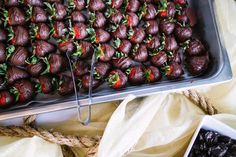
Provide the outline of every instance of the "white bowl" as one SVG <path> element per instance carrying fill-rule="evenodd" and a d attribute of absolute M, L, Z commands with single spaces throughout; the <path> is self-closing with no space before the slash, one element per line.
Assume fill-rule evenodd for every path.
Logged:
<path fill-rule="evenodd" d="M 208 130 L 215 131 L 221 134 L 229 137 L 233 139 L 236 139 L 236 130 L 221 122 L 215 119 L 210 116 L 205 116 L 199 125 L 195 132 L 187 149 L 184 155 L 184 157 L 188 157 L 189 154 L 196 139 L 199 133 L 200 129 L 204 129 Z"/>

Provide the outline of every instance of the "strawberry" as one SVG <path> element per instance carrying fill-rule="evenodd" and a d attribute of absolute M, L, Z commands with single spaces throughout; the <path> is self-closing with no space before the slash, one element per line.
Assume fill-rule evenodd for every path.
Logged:
<path fill-rule="evenodd" d="M 187 0 L 174 0 L 173 2 L 176 4 L 178 4 L 182 6 L 188 5 L 187 4 Z"/>
<path fill-rule="evenodd" d="M 162 20 L 159 25 L 160 31 L 166 35 L 169 35 L 173 33 L 175 28 L 175 23 L 172 21 L 166 20 Z"/>
<path fill-rule="evenodd" d="M 179 64 L 174 62 L 172 63 L 168 66 L 164 67 L 164 70 L 168 79 L 177 79 L 181 77 L 184 73 L 182 66 Z"/>
<path fill-rule="evenodd" d="M 61 72 L 65 71 L 68 66 L 68 62 L 67 58 L 66 58 L 63 56 L 59 54 L 50 54 L 48 58 L 43 58 L 43 60 L 47 66 L 46 70 L 42 73 L 45 74 L 49 73 L 52 74 L 57 74 Z"/>
<path fill-rule="evenodd" d="M 185 27 L 177 26 L 175 30 L 175 34 L 176 38 L 179 42 L 184 42 L 192 37 L 193 32 L 191 27 Z"/>
<path fill-rule="evenodd" d="M 86 0 L 68 0 L 68 7 L 72 9 L 73 11 L 75 9 L 80 11 L 84 9 L 86 4 L 85 1 Z"/>
<path fill-rule="evenodd" d="M 127 69 L 132 66 L 134 65 L 134 61 L 128 57 L 122 57 L 120 58 L 112 59 L 112 63 L 115 68 L 123 70 Z"/>
<path fill-rule="evenodd" d="M 109 6 L 110 4 L 112 8 L 118 9 L 122 6 L 123 2 L 123 0 L 109 0 L 108 2 Z"/>
<path fill-rule="evenodd" d="M 135 61 L 140 62 L 146 62 L 148 58 L 148 52 L 146 46 L 143 44 L 139 45 L 136 45 L 133 50 L 133 54 L 132 52 L 131 56 Z"/>
<path fill-rule="evenodd" d="M 151 83 L 159 81 L 162 77 L 160 70 L 156 67 L 152 66 L 147 66 L 145 69 L 145 75 L 147 82 Z"/>
<path fill-rule="evenodd" d="M 84 23 L 74 23 L 72 27 L 69 28 L 69 33 L 72 37 L 74 39 L 79 40 L 84 39 L 88 36 L 87 27 Z"/>
<path fill-rule="evenodd" d="M 137 0 L 127 0 L 126 8 L 128 12 L 137 12 L 138 11 L 140 6 L 140 2 Z"/>
<path fill-rule="evenodd" d="M 29 74 L 24 70 L 13 66 L 12 67 L 8 67 L 6 73 L 7 83 L 10 85 L 12 85 L 16 80 L 29 78 Z"/>
<path fill-rule="evenodd" d="M 41 40 L 48 40 L 50 35 L 50 30 L 49 26 L 45 23 L 40 23 L 38 24 L 34 24 L 30 25 L 30 31 L 31 39 L 34 40 L 34 39 Z"/>
<path fill-rule="evenodd" d="M 145 81 L 145 74 L 143 70 L 143 67 L 141 66 L 136 66 L 134 67 L 133 67 L 129 69 L 126 71 L 128 74 L 128 80 L 130 84 L 135 85 L 139 85 L 144 83 Z"/>
<path fill-rule="evenodd" d="M 123 13 L 122 15 L 121 11 L 114 9 L 110 8 L 109 7 L 105 13 L 106 17 L 108 18 L 110 22 L 114 24 L 118 24 L 122 21 L 123 17 Z"/>
<path fill-rule="evenodd" d="M 109 85 L 110 85 L 110 87 L 114 89 L 118 89 L 123 88 L 126 84 L 128 79 L 126 75 L 120 70 L 118 69 L 116 69 L 110 72 L 107 80 Z"/>
<path fill-rule="evenodd" d="M 86 19 L 84 15 L 83 15 L 81 11 L 78 11 L 76 10 L 71 13 L 71 18 L 72 22 L 75 22 L 82 23 L 86 22 Z"/>
<path fill-rule="evenodd" d="M 88 91 L 90 86 L 90 75 L 88 74 L 83 76 L 81 81 L 82 87 L 85 91 Z M 93 90 L 99 87 L 101 84 L 102 83 L 101 80 L 99 80 L 93 79 L 92 84 L 92 88 Z"/>
<path fill-rule="evenodd" d="M 2 28 L 0 28 L 0 42 L 6 42 L 7 40 L 7 32 Z"/>
<path fill-rule="evenodd" d="M 93 46 L 90 42 L 84 41 L 80 41 L 80 43 L 76 42 L 74 43 L 76 48 L 75 52 L 72 54 L 72 56 L 77 57 L 83 58 L 81 59 L 87 58 L 91 56 L 93 52 Z"/>
<path fill-rule="evenodd" d="M 140 27 L 137 27 L 133 29 L 130 29 L 128 33 L 130 41 L 133 43 L 138 44 L 142 42 L 143 42 L 144 38 L 145 40 L 146 35 L 144 30 Z"/>
<path fill-rule="evenodd" d="M 28 101 L 32 100 L 36 93 L 35 94 L 35 89 L 34 85 L 31 81 L 23 79 L 19 80 L 18 80 L 14 83 L 13 87 L 9 90 L 13 93 L 14 93 L 15 97 L 16 97 L 16 101 L 18 101 L 20 103 L 28 102 Z"/>
<path fill-rule="evenodd" d="M 159 52 L 153 56 L 152 55 L 151 62 L 154 66 L 161 67 L 166 63 L 167 63 L 168 59 L 168 57 L 166 53 L 167 52 L 161 51 Z"/>
<path fill-rule="evenodd" d="M 39 76 L 36 83 L 35 87 L 38 93 L 51 94 L 54 90 L 54 79 L 56 79 L 50 76 L 44 75 L 40 76 Z"/>
<path fill-rule="evenodd" d="M 23 0 L 25 5 L 32 6 L 34 6 L 43 7 L 43 0 Z"/>
<path fill-rule="evenodd" d="M 99 80 L 100 79 L 104 79 L 108 74 L 111 68 L 111 65 L 108 63 L 101 62 L 97 62 L 94 67 L 94 78 Z"/>
<path fill-rule="evenodd" d="M 125 40 L 124 38 L 124 40 L 116 39 L 114 42 L 115 47 L 119 52 L 124 53 L 128 55 L 131 50 L 132 46 L 131 42 L 129 40 Z"/>
<path fill-rule="evenodd" d="M 9 39 L 8 39 L 11 43 L 12 45 L 19 46 L 25 46 L 29 43 L 30 39 L 29 33 L 27 29 L 25 27 L 21 26 L 17 26 L 12 28 L 11 27 L 7 30 L 9 30 L 9 34 L 8 35 Z"/>
<path fill-rule="evenodd" d="M 159 17 L 166 18 L 168 17 L 173 18 L 175 16 L 176 12 L 175 4 L 172 2 L 167 2 L 167 0 L 160 0 L 160 4 L 158 8 L 158 13 L 159 11 L 158 15 Z"/>
<path fill-rule="evenodd" d="M 100 28 L 99 28 L 95 30 L 91 28 L 86 30 L 88 31 L 88 32 L 90 36 L 90 40 L 94 43 L 98 43 L 97 44 L 101 43 L 105 43 L 109 41 L 111 37 L 109 33 L 106 31 Z"/>
<path fill-rule="evenodd" d="M 203 55 L 205 52 L 205 48 L 201 41 L 197 39 L 193 39 L 189 44 L 187 49 L 186 50 L 186 54 L 189 56 L 194 56 Z"/>
<path fill-rule="evenodd" d="M 178 12 L 178 14 L 176 16 L 176 20 L 180 23 L 184 25 L 189 22 L 189 19 L 187 15 L 187 11 L 188 10 L 184 9 L 180 12 Z"/>
<path fill-rule="evenodd" d="M 0 108 L 6 108 L 12 106 L 15 102 L 15 98 L 13 94 L 6 90 L 2 90 L 1 92 L 0 90 Z"/>
<path fill-rule="evenodd" d="M 104 15 L 102 14 L 104 13 L 98 12 L 94 13 L 90 13 L 90 20 L 89 18 L 90 23 L 94 26 L 92 27 L 99 28 L 104 27 L 106 23 L 106 19 Z"/>
<path fill-rule="evenodd" d="M 17 66 L 23 66 L 27 63 L 24 61 L 28 58 L 29 54 L 28 50 L 24 47 L 17 47 L 13 53 L 8 56 L 9 57 L 9 61 L 12 65 Z"/>
<path fill-rule="evenodd" d="M 158 36 L 149 36 L 151 37 L 147 37 L 149 38 L 145 41 L 147 49 L 149 49 L 150 50 L 159 48 L 160 44 L 160 40 Z"/>
<path fill-rule="evenodd" d="M 60 51 L 61 52 L 66 53 L 70 53 L 74 52 L 75 48 L 75 46 L 73 40 L 69 39 L 67 40 L 62 40 L 58 42 L 58 48 Z"/>
<path fill-rule="evenodd" d="M 52 25 L 52 31 L 51 31 L 54 38 L 63 38 L 67 32 L 67 31 L 66 27 L 64 23 L 60 21 L 56 21 L 54 24 L 50 24 Z"/>
<path fill-rule="evenodd" d="M 99 45 L 99 46 L 95 48 L 95 52 L 97 59 L 98 59 L 104 62 L 107 62 L 111 60 L 115 53 L 115 51 L 113 47 L 109 44 L 103 44 Z"/>
<path fill-rule="evenodd" d="M 186 61 L 188 70 L 192 75 L 199 75 L 206 71 L 208 69 L 209 63 L 210 62 L 209 59 L 208 53 L 204 54 L 206 55 L 200 56 L 196 56 L 188 57 Z"/>
<path fill-rule="evenodd" d="M 120 25 L 116 28 L 112 28 L 114 29 L 112 33 L 113 37 L 121 39 L 126 39 L 127 37 L 127 27 L 123 24 Z"/>
<path fill-rule="evenodd" d="M 20 3 L 20 1 L 18 0 L 4 0 L 4 2 L 5 6 L 11 8 L 9 7 L 14 7 L 19 5 Z M 0 3 L 1 3 L 1 2 L 0 1 Z"/>
<path fill-rule="evenodd" d="M 157 14 L 157 11 L 153 4 L 148 4 L 144 3 L 144 5 L 140 8 L 141 12 L 140 14 L 140 18 L 144 18 L 146 20 L 154 20 Z"/>
<path fill-rule="evenodd" d="M 174 36 L 170 35 L 172 36 L 169 36 L 165 37 L 165 45 L 164 50 L 167 51 L 176 51 L 179 47 L 177 42 Z"/>
<path fill-rule="evenodd" d="M 127 12 L 125 19 L 125 23 L 126 23 L 128 27 L 134 27 L 138 26 L 139 22 L 139 18 L 135 13 L 131 12 Z"/>
<path fill-rule="evenodd" d="M 4 19 L 5 17 L 5 22 L 7 22 L 8 22 L 8 23 L 10 26 L 23 25 L 26 23 L 26 18 L 24 12 L 19 8 L 17 7 L 13 7 L 8 10 L 9 11 L 4 10 L 3 13 Z M 5 24 L 6 27 L 6 23 L 5 23 Z"/>
<path fill-rule="evenodd" d="M 68 76 L 64 75 L 60 75 L 60 80 L 59 84 L 58 93 L 63 96 L 71 94 L 74 92 L 74 86 L 72 78 Z"/>
<path fill-rule="evenodd" d="M 53 18 L 55 20 L 59 20 L 59 21 L 64 19 L 66 17 L 67 13 L 65 5 L 61 3 L 56 2 L 56 3 L 51 4 L 47 2 L 44 2 L 44 4 L 45 4 L 47 8 L 47 12 L 50 14 L 50 19 Z"/>
<path fill-rule="evenodd" d="M 150 20 L 146 22 L 146 30 L 147 34 L 154 35 L 158 33 L 159 29 L 159 28 L 158 24 L 156 20 Z"/>
<path fill-rule="evenodd" d="M 175 62 L 176 63 L 181 64 L 182 62 L 183 55 L 184 51 L 183 53 L 184 50 L 180 48 L 176 51 L 170 52 L 169 53 L 169 58 L 168 59 L 169 63 Z"/>
<path fill-rule="evenodd" d="M 6 49 L 5 44 L 1 43 L 0 44 L 0 63 L 5 63 L 7 55 L 6 57 Z"/>
<path fill-rule="evenodd" d="M 105 9 L 105 5 L 103 1 L 101 0 L 90 0 L 88 6 L 88 7 L 91 12 L 98 11 L 103 11 L 101 10 Z"/>
<path fill-rule="evenodd" d="M 46 65 L 42 60 L 37 58 L 38 57 L 32 56 L 31 57 L 27 59 L 26 63 L 28 64 L 26 67 L 28 73 L 32 75 L 30 76 L 36 77 L 40 75 L 44 70 L 45 72 L 46 66 Z"/>
<path fill-rule="evenodd" d="M 48 18 L 46 11 L 42 8 L 40 7 L 31 7 L 28 11 L 28 15 L 31 19 L 31 22 L 34 23 L 43 23 L 47 22 Z"/>
<path fill-rule="evenodd" d="M 73 72 L 76 77 L 80 77 L 88 73 L 89 73 L 90 67 L 85 61 L 79 60 L 75 63 L 74 67 L 74 71 Z"/>
<path fill-rule="evenodd" d="M 36 41 L 33 45 L 33 49 L 34 47 L 33 53 L 38 57 L 42 57 L 46 55 L 55 51 L 55 46 L 52 44 L 48 42 L 41 40 Z"/>

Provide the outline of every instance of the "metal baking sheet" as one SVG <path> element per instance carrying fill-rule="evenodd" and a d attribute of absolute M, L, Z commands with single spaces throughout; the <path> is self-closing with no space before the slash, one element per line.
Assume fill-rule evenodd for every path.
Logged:
<path fill-rule="evenodd" d="M 117 100 L 123 100 L 127 95 L 132 94 L 138 97 L 147 96 L 161 92 L 168 91 L 178 90 L 197 87 L 198 86 L 214 84 L 220 83 L 228 81 L 232 79 L 232 73 L 230 64 L 226 49 L 223 42 L 220 37 L 221 35 L 217 26 L 216 17 L 214 6 L 215 0 L 189 0 L 190 7 L 194 10 L 197 16 L 197 25 L 194 31 L 208 44 L 209 50 L 211 57 L 211 65 L 207 71 L 207 72 L 200 76 L 194 77 L 187 75 L 187 74 L 182 78 L 178 80 L 163 80 L 159 82 L 151 84 L 146 84 L 138 86 L 132 86 L 119 90 L 114 90 L 107 87 L 103 86 L 93 92 L 92 103 L 95 104 Z M 60 98 L 60 97 L 56 95 L 50 96 L 45 96 L 39 95 L 36 100 L 27 104 L 15 106 L 8 109 L 0 110 L 0 120 L 14 118 L 34 114 L 36 114 L 61 110 L 72 108 L 74 108 L 78 105 L 75 102 L 75 97 L 72 96 Z M 80 101 L 81 105 L 86 106 L 88 103 L 88 99 L 85 93 L 84 95 L 80 95 Z"/>

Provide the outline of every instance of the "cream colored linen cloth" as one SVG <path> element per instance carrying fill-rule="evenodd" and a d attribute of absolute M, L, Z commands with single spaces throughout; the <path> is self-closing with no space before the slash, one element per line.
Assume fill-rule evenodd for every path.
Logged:
<path fill-rule="evenodd" d="M 186 97 L 178 93 L 162 93 L 156 95 L 137 99 L 132 95 L 128 96 L 119 106 L 119 102 L 106 103 L 102 105 L 92 106 L 92 123 L 88 126 L 83 126 L 79 124 L 74 115 L 68 120 L 60 122 L 49 122 L 41 125 L 46 128 L 63 132 L 67 134 L 80 135 L 87 135 L 91 136 L 98 135 L 103 135 L 96 157 L 119 157 L 123 156 L 132 157 L 182 157 L 194 131 L 204 115 L 201 109 L 192 104 Z M 18 138 L 0 137 L 0 157 L 50 157 L 62 157 L 61 149 L 58 145 L 47 142 L 37 137 L 20 139 Z M 219 85 L 201 88 L 198 88 L 198 90 L 208 96 L 215 103 L 222 114 L 212 116 L 236 129 L 236 105 L 235 101 L 236 91 L 236 76 L 232 81 Z M 229 54 L 234 75 L 236 72 L 236 5 L 234 0 L 215 0 L 215 8 L 217 12 L 217 18 L 225 44 Z M 85 156 L 87 150 L 75 148 L 73 150 L 78 157 Z"/>

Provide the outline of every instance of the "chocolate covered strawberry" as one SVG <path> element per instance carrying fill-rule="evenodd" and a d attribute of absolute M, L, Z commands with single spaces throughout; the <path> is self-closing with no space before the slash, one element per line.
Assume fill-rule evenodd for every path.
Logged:
<path fill-rule="evenodd" d="M 51 24 L 52 28 L 51 27 L 52 30 L 51 31 L 54 38 L 63 38 L 68 31 L 64 23 L 60 21 L 57 21 L 53 24 Z"/>
<path fill-rule="evenodd" d="M 111 6 L 110 7 L 117 9 L 118 9 L 122 6 L 123 2 L 123 0 L 108 0 L 107 4 Z"/>
<path fill-rule="evenodd" d="M 177 79 L 181 77 L 184 73 L 182 66 L 182 65 L 174 62 L 169 65 L 165 67 L 164 66 L 165 74 L 166 75 L 168 79 Z"/>
<path fill-rule="evenodd" d="M 148 40 L 145 40 L 146 45 L 147 49 L 151 50 L 152 49 L 158 49 L 160 45 L 160 40 L 158 36 L 150 36 L 146 39 Z"/>
<path fill-rule="evenodd" d="M 174 36 L 170 35 L 172 36 L 166 36 L 165 39 L 165 45 L 164 50 L 167 51 L 174 51 L 178 49 L 179 47 L 177 42 Z"/>
<path fill-rule="evenodd" d="M 103 11 L 101 10 L 105 9 L 105 3 L 101 0 L 90 0 L 88 6 L 89 10 L 93 12 L 96 11 Z"/>
<path fill-rule="evenodd" d="M 72 54 L 70 53 L 74 52 L 75 48 L 75 45 L 73 40 L 69 39 L 65 39 L 63 40 L 59 40 L 58 43 L 58 50 L 59 48 L 60 52 L 67 53 Z"/>
<path fill-rule="evenodd" d="M 6 54 L 6 49 L 5 44 L 1 43 L 0 44 L 0 63 L 4 63 L 6 60 L 7 55 Z"/>
<path fill-rule="evenodd" d="M 174 62 L 180 64 L 182 63 L 183 55 L 183 50 L 182 49 L 178 49 L 178 50 L 173 52 L 169 52 L 168 60 L 170 63 Z"/>
<path fill-rule="evenodd" d="M 144 71 L 145 71 L 145 75 L 147 82 L 151 83 L 159 81 L 162 77 L 162 75 L 160 71 L 157 67 L 153 66 L 147 66 Z"/>
<path fill-rule="evenodd" d="M 122 24 L 118 26 L 114 26 L 113 29 L 112 27 L 113 31 L 112 33 L 113 37 L 121 39 L 126 39 L 127 37 L 127 30 L 128 30 L 126 26 L 123 24 Z"/>
<path fill-rule="evenodd" d="M 173 18 L 175 16 L 176 12 L 176 8 L 174 3 L 172 2 L 167 2 L 167 0 L 162 0 L 164 1 L 160 1 L 161 3 L 158 8 L 159 13 L 158 14 L 159 17 L 166 18 L 168 17 Z"/>
<path fill-rule="evenodd" d="M 127 76 L 120 70 L 118 69 L 116 69 L 110 72 L 107 80 L 110 87 L 114 89 L 118 89 L 123 88 L 126 84 L 128 80 Z"/>
<path fill-rule="evenodd" d="M 140 9 L 140 16 L 139 14 L 140 18 L 144 18 L 146 20 L 154 20 L 157 14 L 157 11 L 154 5 L 152 4 L 148 4 L 144 3 L 142 7 Z"/>
<path fill-rule="evenodd" d="M 72 22 L 76 22 L 81 23 L 79 22 L 83 23 L 86 22 L 86 18 L 82 13 L 81 11 L 76 10 L 72 12 L 71 15 L 71 20 Z"/>
<path fill-rule="evenodd" d="M 111 23 L 115 24 L 119 24 L 122 20 L 124 16 L 123 15 L 121 12 L 121 11 L 114 9 L 108 8 L 108 9 L 105 13 L 106 17 L 108 18 Z"/>
<path fill-rule="evenodd" d="M 2 4 L 4 1 L 5 6 L 10 8 L 11 7 L 17 6 L 21 3 L 20 2 L 19 0 L 4 0 L 3 2 L 2 0 Z"/>
<path fill-rule="evenodd" d="M 122 58 L 118 58 L 112 59 L 112 64 L 115 68 L 123 70 L 127 69 L 133 66 L 134 65 L 134 61 L 128 57 L 120 57 Z"/>
<path fill-rule="evenodd" d="M 138 44 L 142 42 L 143 42 L 144 38 L 145 40 L 146 35 L 144 30 L 140 27 L 137 27 L 133 29 L 130 29 L 128 33 L 130 41 L 133 43 Z"/>
<path fill-rule="evenodd" d="M 101 62 L 97 62 L 94 67 L 94 78 L 97 79 L 104 79 L 108 74 L 111 68 L 111 65 L 108 63 Z"/>
<path fill-rule="evenodd" d="M 53 18 L 55 20 L 62 20 L 66 17 L 67 13 L 65 5 L 61 3 L 55 3 L 51 4 L 47 2 L 43 3 L 45 4 L 47 8 L 47 12 L 50 14 L 50 18 Z"/>
<path fill-rule="evenodd" d="M 125 19 L 125 21 L 124 21 L 127 25 L 129 27 L 134 27 L 138 26 L 139 22 L 139 17 L 137 16 L 138 15 L 132 12 L 127 12 Z"/>
<path fill-rule="evenodd" d="M 140 4 L 139 0 L 127 0 L 126 5 L 126 7 L 127 11 L 132 12 L 137 12 L 139 10 Z"/>
<path fill-rule="evenodd" d="M 206 54 L 202 56 L 196 56 L 188 57 L 186 61 L 188 69 L 189 72 L 193 75 L 197 75 L 201 74 L 206 71 L 209 65 L 209 58 L 208 54 Z"/>
<path fill-rule="evenodd" d="M 24 4 L 30 6 L 36 6 L 43 7 L 43 0 L 23 0 Z"/>
<path fill-rule="evenodd" d="M 48 42 L 41 40 L 36 41 L 33 45 L 33 49 L 34 47 L 33 53 L 38 57 L 42 57 L 50 53 L 54 52 L 55 48 L 56 47 L 52 44 Z"/>
<path fill-rule="evenodd" d="M 40 59 L 34 56 L 32 56 L 26 60 L 26 62 L 28 65 L 26 67 L 27 71 L 31 76 L 35 77 L 39 76 L 42 72 L 44 72 L 46 68 L 46 64 Z"/>
<path fill-rule="evenodd" d="M 139 62 L 143 62 L 147 61 L 148 57 L 148 52 L 146 46 L 143 44 L 139 45 L 137 45 L 133 48 L 131 56 L 135 61 Z"/>
<path fill-rule="evenodd" d="M 35 88 L 33 82 L 29 81 L 30 80 L 20 79 L 22 80 L 17 80 L 14 84 L 12 88 L 10 90 L 12 94 L 13 92 L 16 98 L 16 102 L 17 101 L 20 103 L 28 102 L 28 101 L 32 100 L 36 93 L 35 92 Z"/>
<path fill-rule="evenodd" d="M 173 2 L 176 4 L 178 4 L 182 6 L 188 5 L 187 4 L 187 0 L 174 0 Z"/>
<path fill-rule="evenodd" d="M 29 74 L 24 70 L 13 66 L 12 67 L 8 67 L 6 73 L 7 83 L 10 85 L 12 85 L 16 80 L 29 78 Z"/>
<path fill-rule="evenodd" d="M 107 62 L 111 60 L 114 55 L 115 51 L 113 47 L 111 45 L 107 44 L 103 44 L 99 45 L 98 47 L 96 47 L 95 51 L 96 57 L 100 60 L 104 62 Z"/>
<path fill-rule="evenodd" d="M 72 78 L 68 76 L 64 75 L 60 75 L 60 80 L 59 84 L 58 93 L 63 96 L 71 94 L 74 92 L 74 86 Z"/>
<path fill-rule="evenodd" d="M 89 42 L 85 41 L 81 41 L 78 43 L 79 42 L 74 42 L 76 48 L 74 49 L 76 49 L 72 55 L 72 56 L 77 57 L 83 58 L 87 58 L 91 56 L 93 52 L 93 45 Z"/>
<path fill-rule="evenodd" d="M 35 85 L 35 87 L 38 93 L 50 94 L 51 93 L 54 91 L 54 84 L 55 78 L 51 77 L 53 76 L 41 75 L 43 76 L 39 76 Z"/>
<path fill-rule="evenodd" d="M 126 39 L 120 40 L 119 38 L 115 40 L 114 41 L 114 45 L 115 47 L 118 51 L 119 52 L 123 53 L 128 55 L 131 50 L 132 46 L 131 42 L 128 40 L 124 40 Z"/>
<path fill-rule="evenodd" d="M 160 31 L 166 35 L 169 35 L 173 33 L 175 28 L 175 23 L 173 21 L 167 20 L 162 20 L 159 25 Z"/>
<path fill-rule="evenodd" d="M 90 23 L 94 26 L 92 27 L 99 28 L 104 27 L 106 23 L 106 19 L 104 15 L 102 14 L 104 13 L 98 12 L 94 13 L 90 13 L 90 20 L 89 18 Z"/>
<path fill-rule="evenodd" d="M 31 7 L 27 12 L 28 18 L 30 18 L 32 23 L 43 23 L 47 22 L 48 18 L 48 16 L 46 12 L 43 8 L 39 7 Z"/>
<path fill-rule="evenodd" d="M 167 63 L 168 59 L 168 57 L 166 53 L 167 52 L 161 51 L 156 54 L 152 56 L 151 61 L 151 62 L 154 66 L 161 67 L 166 63 Z"/>
<path fill-rule="evenodd" d="M 23 66 L 27 63 L 25 62 L 29 55 L 29 54 L 28 50 L 24 47 L 16 47 L 13 53 L 12 54 L 11 53 L 9 57 L 9 61 L 12 65 L 17 66 Z"/>
<path fill-rule="evenodd" d="M 88 36 L 87 27 L 84 23 L 74 23 L 71 27 L 71 24 L 69 28 L 69 33 L 72 37 L 74 39 L 79 40 L 84 39 Z"/>
<path fill-rule="evenodd" d="M 50 30 L 49 26 L 45 23 L 40 23 L 38 24 L 31 24 L 30 27 L 30 35 L 32 40 L 36 39 L 39 40 L 45 40 L 49 39 L 50 34 Z"/>
<path fill-rule="evenodd" d="M 193 32 L 191 27 L 185 27 L 177 26 L 175 30 L 175 34 L 176 38 L 179 42 L 184 42 L 192 37 Z"/>
<path fill-rule="evenodd" d="M 2 28 L 0 28 L 0 42 L 6 42 L 7 40 L 7 32 Z"/>
<path fill-rule="evenodd" d="M 146 30 L 147 34 L 149 34 L 154 35 L 158 33 L 159 29 L 159 28 L 158 24 L 156 20 L 149 20 L 148 22 L 147 20 L 145 27 L 146 25 Z"/>
<path fill-rule="evenodd" d="M 17 26 L 12 28 L 11 26 L 8 30 L 9 30 L 9 34 L 8 35 L 9 39 L 8 39 L 11 43 L 12 45 L 19 46 L 25 46 L 29 43 L 30 39 L 29 33 L 27 29 L 25 27 L 21 26 Z"/>
<path fill-rule="evenodd" d="M 86 4 L 85 0 L 68 0 L 68 7 L 73 10 L 75 10 L 73 9 L 79 10 L 79 11 L 84 9 Z"/>
<path fill-rule="evenodd" d="M 88 32 L 90 36 L 90 40 L 95 43 L 99 44 L 100 43 L 105 43 L 109 41 L 111 37 L 109 33 L 103 29 L 100 28 L 95 30 L 91 28 L 86 30 L 88 31 Z"/>
<path fill-rule="evenodd" d="M 135 85 L 139 85 L 144 83 L 145 81 L 145 74 L 143 70 L 143 67 L 141 66 L 137 66 L 133 67 L 127 70 L 128 76 L 128 80 L 130 84 Z"/>
<path fill-rule="evenodd" d="M 86 76 L 85 74 L 82 78 L 81 82 L 82 88 L 86 91 L 88 91 L 90 86 L 90 76 L 88 73 Z M 102 83 L 101 80 L 99 80 L 93 79 L 92 84 L 92 89 L 94 89 L 98 88 L 101 84 Z"/>
<path fill-rule="evenodd" d="M 201 41 L 197 39 L 193 39 L 189 44 L 187 49 L 186 50 L 187 55 L 192 56 L 201 55 L 205 53 L 205 48 Z"/>
<path fill-rule="evenodd" d="M 67 58 L 64 57 L 64 56 L 57 54 L 50 54 L 50 56 L 49 56 L 47 60 L 47 58 L 43 58 L 44 62 L 47 64 L 47 68 L 46 69 L 43 73 L 44 74 L 48 73 L 53 74 L 57 74 L 61 72 L 65 71 L 68 66 L 68 62 Z"/>
<path fill-rule="evenodd" d="M 80 77 L 88 73 L 90 69 L 90 66 L 85 61 L 79 60 L 75 63 L 74 67 L 74 71 L 73 72 L 76 77 Z"/>
<path fill-rule="evenodd" d="M 14 7 L 10 8 L 7 12 L 7 10 L 3 10 L 3 14 L 5 22 L 5 27 L 7 23 L 11 26 L 22 25 L 26 23 L 26 18 L 24 13 L 20 8 L 16 7 Z"/>
<path fill-rule="evenodd" d="M 180 24 L 185 25 L 189 22 L 189 17 L 187 15 L 187 9 L 183 9 L 182 11 L 177 13 L 176 18 L 176 19 Z"/>
<path fill-rule="evenodd" d="M 13 94 L 6 90 L 2 90 L 1 92 L 0 90 L 0 108 L 5 108 L 9 107 L 15 103 L 15 96 Z"/>

